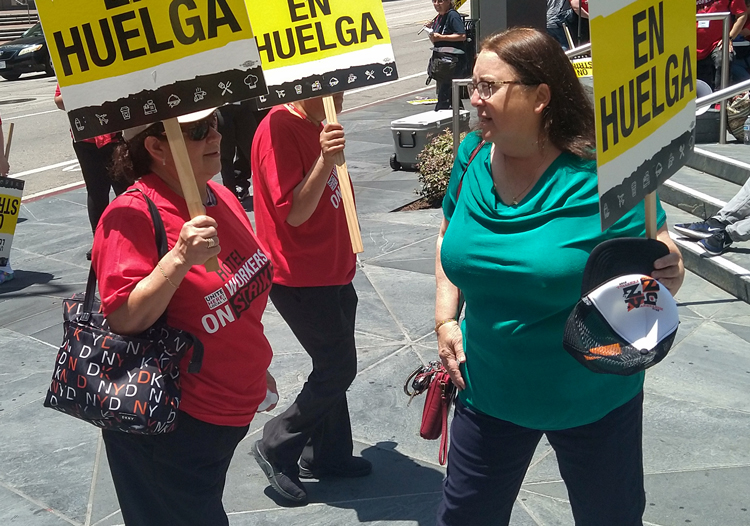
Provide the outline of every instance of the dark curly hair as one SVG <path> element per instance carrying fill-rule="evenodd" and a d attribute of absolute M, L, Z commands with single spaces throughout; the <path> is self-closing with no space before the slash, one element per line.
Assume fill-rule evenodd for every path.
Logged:
<path fill-rule="evenodd" d="M 161 138 L 164 133 L 164 128 L 162 122 L 157 122 L 129 140 L 121 142 L 114 151 L 112 159 L 112 167 L 111 172 L 114 178 L 131 184 L 143 176 L 152 172 L 152 168 L 153 159 L 151 155 L 145 147 L 145 141 L 147 137 L 152 136 Z"/>
<path fill-rule="evenodd" d="M 516 72 L 519 82 L 530 85 L 547 84 L 551 93 L 550 101 L 542 114 L 543 132 L 557 148 L 587 159 L 595 159 L 595 123 L 593 106 L 576 75 L 571 63 L 558 42 L 545 33 L 532 28 L 517 27 L 489 36 L 481 44 L 481 51 L 493 52 Z"/>

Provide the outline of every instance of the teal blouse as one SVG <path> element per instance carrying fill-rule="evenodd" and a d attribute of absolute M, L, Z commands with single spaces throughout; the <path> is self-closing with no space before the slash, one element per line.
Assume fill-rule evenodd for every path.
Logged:
<path fill-rule="evenodd" d="M 466 309 L 462 328 L 466 362 L 461 367 L 467 386 L 460 394 L 461 401 L 475 410 L 525 427 L 544 430 L 566 429 L 594 422 L 633 398 L 643 387 L 644 373 L 627 377 L 594 373 L 583 367 L 563 349 L 562 340 L 566 319 L 580 296 L 583 269 L 589 254 L 596 245 L 609 238 L 645 236 L 644 207 L 641 203 L 603 233 L 600 228 L 596 163 L 565 152 L 554 161 L 523 200 L 516 206 L 503 204 L 495 191 L 491 171 L 490 144 L 485 145 L 467 169 L 458 197 L 459 178 L 480 138 L 472 132 L 461 144 L 443 204 L 443 213 L 449 224 L 442 243 L 441 262 L 446 275 L 466 296 Z M 664 225 L 666 214 L 658 203 L 658 225 Z"/>

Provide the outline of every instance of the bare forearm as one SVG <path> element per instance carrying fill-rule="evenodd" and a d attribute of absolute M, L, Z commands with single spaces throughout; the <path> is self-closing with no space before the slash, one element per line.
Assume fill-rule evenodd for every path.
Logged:
<path fill-rule="evenodd" d="M 125 303 L 107 317 L 110 326 L 114 332 L 121 334 L 138 334 L 152 326 L 165 311 L 179 285 L 189 270 L 189 266 L 182 264 L 169 251 L 160 262 L 161 270 L 158 264 L 151 273 L 140 281 L 129 295 Z"/>
<path fill-rule="evenodd" d="M 436 294 L 435 317 L 436 323 L 457 317 L 459 295 L 459 291 L 457 287 L 450 282 L 443 269 L 441 261 L 441 246 L 445 231 L 447 227 L 448 222 L 444 219 L 438 236 L 436 248 L 435 274 L 436 280 Z"/>
<path fill-rule="evenodd" d="M 287 223 L 295 227 L 300 225 L 307 221 L 312 215 L 317 207 L 327 183 L 333 168 L 333 164 L 324 160 L 323 156 L 320 156 L 310 171 L 300 183 L 294 189 L 291 209 L 286 219 Z"/>
<path fill-rule="evenodd" d="M 433 42 L 462 42 L 466 40 L 466 34 L 451 34 L 445 35 L 434 33 Z"/>
<path fill-rule="evenodd" d="M 748 15 L 747 12 L 737 18 L 730 31 L 729 37 L 731 41 L 738 36 L 743 28 L 747 20 Z"/>
<path fill-rule="evenodd" d="M 65 108 L 63 100 L 62 95 L 58 95 L 54 97 L 54 101 L 57 107 L 62 110 L 65 110 Z"/>

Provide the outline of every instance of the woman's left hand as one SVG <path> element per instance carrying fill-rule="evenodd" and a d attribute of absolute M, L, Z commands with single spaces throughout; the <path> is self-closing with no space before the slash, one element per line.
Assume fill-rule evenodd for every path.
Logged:
<path fill-rule="evenodd" d="M 278 394 L 277 385 L 275 379 L 269 371 L 267 371 L 266 374 L 267 390 L 270 391 L 276 395 L 277 401 L 270 406 L 263 411 L 268 412 L 276 408 L 279 399 Z"/>
<path fill-rule="evenodd" d="M 656 279 L 669 290 L 672 295 L 675 296 L 683 283 L 685 271 L 681 252 L 671 238 L 665 224 L 657 233 L 657 239 L 668 246 L 670 253 L 654 261 L 654 271 L 651 276 Z"/>

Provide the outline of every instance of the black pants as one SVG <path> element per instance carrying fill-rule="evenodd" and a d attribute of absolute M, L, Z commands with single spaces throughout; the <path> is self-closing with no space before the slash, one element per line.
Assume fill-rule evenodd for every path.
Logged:
<path fill-rule="evenodd" d="M 437 526 L 508 526 L 512 508 L 537 445 L 544 433 L 556 454 L 560 473 L 566 485 L 576 526 L 641 526 L 646 503 L 643 476 L 642 439 L 643 392 L 633 399 L 591 424 L 568 429 L 544 432 L 519 426 L 475 411 L 457 402 L 451 429 L 451 444 L 448 457 L 447 476 L 443 486 L 443 499 L 438 510 Z"/>
<path fill-rule="evenodd" d="M 99 149 L 94 143 L 80 141 L 72 143 L 81 168 L 87 192 L 87 209 L 92 231 L 96 230 L 99 220 L 109 203 L 110 189 L 114 189 L 115 194 L 119 195 L 127 189 L 128 183 L 115 181 L 111 179 L 109 170 L 114 150 L 118 143 L 114 142 L 109 143 Z"/>
<path fill-rule="evenodd" d="M 127 526 L 225 526 L 229 523 L 221 501 L 228 468 L 237 445 L 246 434 L 249 426 L 235 427 L 213 425 L 193 418 L 181 411 L 176 431 L 161 435 L 143 436 L 103 430 L 102 434 L 106 448 L 108 460 L 124 521 Z"/>
<path fill-rule="evenodd" d="M 237 104 L 230 104 L 220 107 L 219 112 L 218 130 L 222 137 L 220 149 L 221 161 L 221 172 L 223 185 L 233 193 L 237 193 L 236 186 L 248 187 L 251 174 L 250 161 L 251 144 L 259 122 L 256 114 L 252 109 L 252 101 L 248 100 Z"/>
<path fill-rule="evenodd" d="M 318 467 L 334 465 L 350 457 L 353 447 L 346 391 L 356 376 L 357 363 L 354 333 L 357 299 L 353 284 L 341 286 L 293 288 L 276 284 L 272 286 L 270 296 L 274 305 L 312 359 L 313 369 L 294 403 L 285 412 L 264 424 L 263 445 L 271 460 L 284 471 L 297 472 L 297 462 L 301 457 L 310 465 Z"/>

